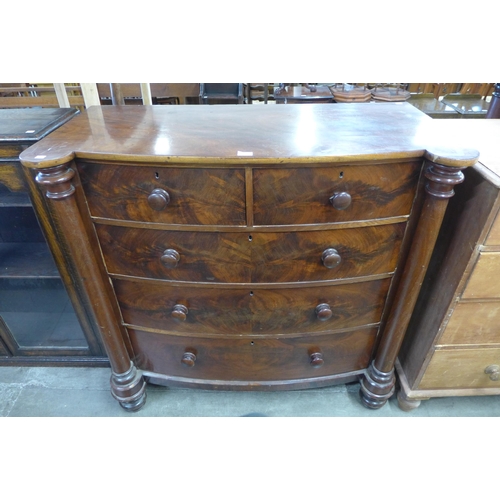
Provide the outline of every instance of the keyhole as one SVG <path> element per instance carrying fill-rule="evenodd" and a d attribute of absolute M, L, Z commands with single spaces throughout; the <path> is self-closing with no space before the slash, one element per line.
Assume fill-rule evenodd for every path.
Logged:
<path fill-rule="evenodd" d="M 344 174 L 343 170 L 342 172 L 340 172 L 339 178 L 341 178 L 342 179 L 344 175 Z"/>
<path fill-rule="evenodd" d="M 252 345 L 253 347 L 254 343 L 253 340 L 252 342 L 251 340 L 250 345 Z"/>
<path fill-rule="evenodd" d="M 158 179 L 159 179 L 159 174 L 157 171 L 155 174 L 155 178 Z"/>
<path fill-rule="evenodd" d="M 253 296 L 254 294 L 254 292 L 252 291 L 250 291 L 250 296 Z"/>
<path fill-rule="evenodd" d="M 248 238 L 249 241 L 252 241 L 252 235 L 249 235 Z"/>

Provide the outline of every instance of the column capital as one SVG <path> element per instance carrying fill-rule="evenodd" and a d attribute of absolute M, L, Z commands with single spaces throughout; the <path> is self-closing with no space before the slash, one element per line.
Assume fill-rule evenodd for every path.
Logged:
<path fill-rule="evenodd" d="M 51 199 L 58 200 L 64 199 L 74 194 L 75 188 L 71 181 L 75 175 L 74 169 L 70 168 L 70 163 L 66 163 L 58 166 L 44 169 L 38 172 L 35 179 L 38 184 L 45 187 L 46 191 L 46 196 Z"/>

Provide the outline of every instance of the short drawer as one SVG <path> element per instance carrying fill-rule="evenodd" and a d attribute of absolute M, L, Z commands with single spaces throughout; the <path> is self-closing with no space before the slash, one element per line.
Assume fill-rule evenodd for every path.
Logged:
<path fill-rule="evenodd" d="M 388 273 L 392 273 L 395 269 L 406 223 L 325 231 L 309 231 L 290 233 L 253 233 L 225 232 L 220 233 L 152 230 L 96 224 L 96 229 L 100 240 L 108 271 L 114 274 L 178 281 L 233 283 L 264 283 L 332 280 Z"/>
<path fill-rule="evenodd" d="M 500 298 L 500 281 L 497 276 L 500 276 L 500 252 L 482 252 L 467 284 L 462 297 L 464 299 L 499 298 Z"/>
<path fill-rule="evenodd" d="M 184 334 L 197 334 L 201 332 L 214 335 L 225 334 L 283 334 L 327 331 L 358 327 L 379 322 L 389 286 L 390 279 L 324 287 L 272 288 L 241 288 L 172 286 L 157 282 L 114 279 L 113 283 L 125 324 L 167 332 L 176 332 Z"/>
<path fill-rule="evenodd" d="M 454 345 L 461 344 L 466 345 L 489 344 L 500 344 L 500 301 L 496 302 L 477 302 L 462 302 L 457 304 L 447 325 L 441 337 L 438 342 L 439 345 Z"/>
<path fill-rule="evenodd" d="M 139 353 L 135 361 L 138 368 L 170 376 L 217 381 L 268 381 L 320 377 L 365 369 L 369 365 L 377 332 L 377 329 L 371 328 L 346 333 L 317 335 L 304 337 L 252 339 L 244 338 L 212 338 L 200 337 L 188 338 L 181 336 L 159 334 L 129 329 L 129 334 L 134 351 Z"/>
<path fill-rule="evenodd" d="M 103 165 L 79 161 L 78 167 L 82 184 L 85 191 L 91 215 L 97 217 L 125 220 L 164 223 L 168 224 L 215 225 L 242 225 L 246 224 L 244 171 L 240 169 L 196 168 L 181 168 L 171 167 Z"/>
<path fill-rule="evenodd" d="M 279 169 L 263 168 L 254 170 L 254 224 L 259 225 L 277 225 L 327 223 L 364 220 L 396 216 L 404 216 L 410 213 L 421 168 L 421 161 L 381 165 L 316 167 Z"/>
<path fill-rule="evenodd" d="M 494 372 L 500 369 L 500 349 L 495 348 L 477 349 L 445 349 L 435 351 L 419 386 L 419 389 L 444 389 L 477 388 L 500 387 L 500 377 L 496 380 L 491 380 L 495 378 Z"/>

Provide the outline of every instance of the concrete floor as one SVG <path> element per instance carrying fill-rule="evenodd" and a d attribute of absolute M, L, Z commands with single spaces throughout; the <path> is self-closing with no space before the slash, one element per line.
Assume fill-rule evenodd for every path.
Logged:
<path fill-rule="evenodd" d="M 53 368 L 31 367 L 0 367 L 0 416 L 7 417 L 227 417 L 250 416 L 285 417 L 491 417 L 500 416 L 500 396 L 437 398 L 422 402 L 419 408 L 409 413 L 400 411 L 395 396 L 380 410 L 368 410 L 361 405 L 358 394 L 359 384 L 340 385 L 326 388 L 296 391 L 256 392 L 213 391 L 172 388 L 148 385 L 146 405 L 137 413 L 129 413 L 123 410 L 110 394 L 109 388 L 110 368 Z"/>

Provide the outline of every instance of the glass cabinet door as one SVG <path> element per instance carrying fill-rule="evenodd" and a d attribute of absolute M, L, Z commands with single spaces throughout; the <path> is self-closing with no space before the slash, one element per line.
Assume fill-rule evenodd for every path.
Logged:
<path fill-rule="evenodd" d="M 88 344 L 44 238 L 27 194 L 21 192 L 13 193 L 0 183 L 0 314 L 4 340 L 17 352 L 26 348 L 67 348 L 88 351 Z"/>
<path fill-rule="evenodd" d="M 69 108 L 24 108 L 20 109 L 0 109 L 0 363 L 14 364 L 22 358 L 24 365 L 33 357 L 37 364 L 85 363 L 92 364 L 106 364 L 106 356 L 99 339 L 91 325 L 77 295 L 76 287 L 67 276 L 65 283 L 71 288 L 69 296 L 44 236 L 51 222 L 44 220 L 42 229 L 36 216 L 29 194 L 28 180 L 24 176 L 19 158 L 20 152 L 36 142 L 78 114 L 77 110 Z M 67 266 L 64 261 L 59 266 Z M 76 315 L 73 303 L 78 310 Z"/>

